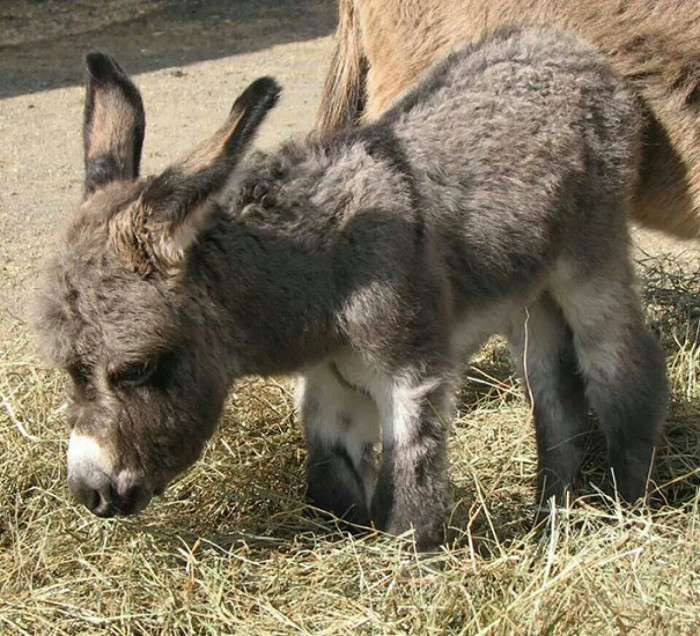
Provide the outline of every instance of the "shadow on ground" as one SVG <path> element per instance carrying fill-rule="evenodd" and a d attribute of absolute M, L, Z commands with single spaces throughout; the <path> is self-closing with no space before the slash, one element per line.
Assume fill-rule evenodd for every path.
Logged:
<path fill-rule="evenodd" d="M 133 74 L 264 49 L 277 44 L 313 39 L 331 34 L 337 22 L 337 3 L 333 0 L 160 0 L 147 2 L 140 0 L 84 0 L 72 2 L 57 0 L 0 0 L 0 98 L 83 83 L 83 57 L 88 51 L 98 49 L 110 51 Z"/>

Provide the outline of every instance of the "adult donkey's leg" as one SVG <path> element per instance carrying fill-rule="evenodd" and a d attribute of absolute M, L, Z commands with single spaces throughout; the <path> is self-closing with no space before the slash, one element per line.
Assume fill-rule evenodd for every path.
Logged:
<path fill-rule="evenodd" d="M 307 469 L 308 499 L 312 505 L 329 512 L 353 524 L 364 526 L 370 526 L 369 507 L 376 477 L 373 455 L 379 432 L 377 408 L 373 400 L 346 383 L 330 363 L 322 363 L 299 378 L 297 389 L 298 408 L 305 427 L 308 449 Z"/>
<path fill-rule="evenodd" d="M 377 484 L 372 503 L 372 516 L 379 528 L 394 534 L 399 534 L 413 528 L 418 549 L 426 549 L 437 545 L 444 539 L 444 523 L 448 502 L 447 489 L 446 443 L 447 425 L 452 415 L 453 383 L 444 379 L 418 380 L 405 377 L 392 382 L 383 396 L 377 396 L 381 418 L 383 453 Z"/>

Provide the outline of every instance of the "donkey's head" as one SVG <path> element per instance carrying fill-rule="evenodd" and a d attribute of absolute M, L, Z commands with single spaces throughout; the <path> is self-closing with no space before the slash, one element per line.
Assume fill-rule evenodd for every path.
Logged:
<path fill-rule="evenodd" d="M 68 484 L 75 497 L 98 516 L 135 513 L 145 507 L 154 493 L 162 492 L 170 480 L 196 460 L 219 417 L 233 368 L 220 345 L 220 312 L 197 272 L 197 242 L 222 213 L 211 196 L 222 189 L 267 113 L 276 101 L 280 88 L 271 78 L 261 78 L 249 86 L 235 102 L 227 121 L 212 137 L 155 178 L 138 178 L 145 122 L 141 97 L 136 87 L 112 58 L 103 54 L 90 54 L 87 59 L 88 75 L 84 126 L 85 198 L 71 224 L 64 243 L 52 263 L 37 306 L 36 328 L 48 360 L 69 372 L 73 386 L 69 415 Z"/>

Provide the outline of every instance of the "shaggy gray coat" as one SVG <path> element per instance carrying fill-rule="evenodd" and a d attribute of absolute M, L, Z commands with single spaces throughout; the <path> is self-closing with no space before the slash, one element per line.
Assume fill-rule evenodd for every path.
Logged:
<path fill-rule="evenodd" d="M 447 503 L 445 440 L 459 367 L 491 333 L 508 336 L 534 410 L 538 452 L 538 500 L 562 499 L 577 474 L 589 428 L 587 412 L 591 405 L 606 436 L 610 464 L 619 493 L 628 501 L 643 496 L 665 405 L 664 361 L 659 347 L 644 328 L 627 251 L 626 209 L 635 183 L 640 132 L 639 107 L 594 48 L 569 35 L 538 28 L 498 32 L 451 55 L 374 124 L 324 138 L 286 145 L 272 155 L 256 155 L 230 174 L 279 91 L 272 80 L 257 80 L 237 101 L 226 125 L 192 154 L 153 179 L 136 180 L 133 140 L 142 118 L 128 79 L 110 57 L 92 59 L 93 105 L 86 112 L 87 197 L 52 270 L 37 325 L 51 357 L 73 374 L 76 386 L 68 481 L 79 499 L 99 514 L 134 513 L 195 458 L 216 424 L 230 382 L 240 375 L 299 371 L 299 408 L 308 440 L 308 491 L 311 502 L 352 522 L 399 533 L 413 527 L 420 548 L 440 542 Z M 382 458 L 377 472 L 372 449 L 381 438 Z M 229 188 L 218 201 L 211 196 L 229 177 Z"/>

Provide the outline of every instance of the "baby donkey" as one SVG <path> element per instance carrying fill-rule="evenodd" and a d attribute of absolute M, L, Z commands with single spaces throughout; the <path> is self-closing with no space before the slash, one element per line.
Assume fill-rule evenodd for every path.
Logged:
<path fill-rule="evenodd" d="M 624 500 L 643 497 L 666 401 L 663 355 L 644 327 L 628 253 L 626 210 L 636 176 L 640 123 L 637 105 L 596 50 L 572 36 L 541 28 L 499 31 L 448 56 L 376 123 L 335 135 L 289 143 L 274 153 L 241 160 L 265 114 L 275 104 L 280 88 L 268 77 L 253 82 L 236 101 L 226 124 L 210 139 L 156 177 L 138 178 L 145 119 L 139 91 L 108 55 L 90 54 L 84 135 L 86 172 L 85 198 L 48 273 L 37 315 L 37 329 L 48 357 L 73 376 L 67 480 L 77 499 L 101 516 L 136 513 L 198 457 L 219 418 L 229 386 L 245 374 L 301 373 L 297 398 L 308 441 L 308 496 L 315 505 L 355 523 L 398 533 L 414 528 L 417 545 L 424 549 L 441 541 L 447 504 L 446 423 L 450 420 L 460 364 L 494 332 L 506 334 L 532 403 L 538 442 L 538 502 L 561 501 L 577 474 L 589 425 L 586 411 L 592 407 L 605 434 L 614 482 Z M 381 439 L 382 457 L 378 471 L 373 464 L 373 448 Z"/>

